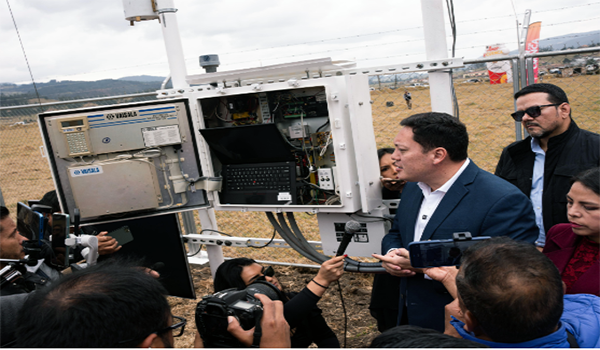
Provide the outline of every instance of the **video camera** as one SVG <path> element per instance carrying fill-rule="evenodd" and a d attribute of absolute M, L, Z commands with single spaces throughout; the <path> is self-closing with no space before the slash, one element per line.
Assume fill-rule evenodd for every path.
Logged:
<path fill-rule="evenodd" d="M 258 346 L 261 334 L 260 323 L 263 312 L 262 304 L 259 299 L 253 295 L 258 293 L 263 294 L 273 300 L 283 300 L 284 296 L 282 292 L 275 286 L 265 281 L 256 281 L 242 290 L 238 290 L 234 288 L 221 291 L 211 295 L 204 296 L 202 300 L 197 304 L 195 318 L 196 324 L 205 348 L 238 348 L 246 347 L 227 331 L 228 324 L 227 317 L 232 316 L 237 318 L 241 326 L 245 331 L 255 327 L 254 344 Z"/>
<path fill-rule="evenodd" d="M 23 248 L 26 255 L 26 259 L 0 259 L 8 264 L 0 270 L 0 289 L 22 276 L 26 273 L 26 269 L 25 265 L 34 266 L 38 263 L 38 259 L 40 259 L 41 251 L 37 240 L 29 240 L 27 241 L 23 241 Z"/>

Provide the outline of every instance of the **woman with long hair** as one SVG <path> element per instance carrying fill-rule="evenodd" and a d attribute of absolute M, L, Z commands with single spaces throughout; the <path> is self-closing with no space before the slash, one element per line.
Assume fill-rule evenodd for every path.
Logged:
<path fill-rule="evenodd" d="M 261 280 L 270 283 L 284 293 L 284 315 L 291 328 L 291 343 L 293 348 L 306 348 L 313 343 L 322 348 L 339 348 L 340 344 L 335 334 L 328 325 L 322 315 L 322 311 L 316 305 L 331 283 L 337 281 L 343 273 L 344 255 L 325 261 L 321 266 L 316 276 L 298 293 L 286 292 L 275 275 L 273 267 L 265 267 L 248 258 L 237 258 L 226 261 L 219 266 L 215 275 L 214 283 L 215 293 L 227 289 L 234 288 L 241 290 L 254 282 Z"/>
<path fill-rule="evenodd" d="M 546 242 L 543 253 L 552 260 L 559 270 L 566 289 L 566 294 L 574 294 L 585 293 L 600 296 L 600 262 L 599 258 L 600 234 L 600 167 L 595 167 L 576 175 L 572 180 L 572 186 L 567 195 L 567 217 L 570 223 L 554 225 L 548 232 Z"/>

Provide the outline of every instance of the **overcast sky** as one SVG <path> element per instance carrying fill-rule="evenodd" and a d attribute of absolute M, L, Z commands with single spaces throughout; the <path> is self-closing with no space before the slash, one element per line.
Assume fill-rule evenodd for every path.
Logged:
<path fill-rule="evenodd" d="M 203 73 L 198 63 L 198 55 L 215 53 L 220 55 L 221 70 L 245 68 L 326 57 L 336 60 L 353 60 L 363 67 L 412 62 L 425 59 L 420 0 L 261 0 L 174 0 L 188 74 Z M 9 0 L 0 2 L 0 82 L 30 83 L 31 79 L 9 8 L 9 3 L 36 83 L 52 80 L 96 80 L 135 75 L 149 75 L 166 76 L 169 72 L 162 34 L 158 21 L 145 21 L 132 26 L 125 20 L 122 0 Z M 522 21 L 526 9 L 532 9 L 531 22 L 542 21 L 541 39 L 600 29 L 600 1 L 566 0 L 454 0 L 457 29 L 456 56 L 471 59 L 482 56 L 486 45 L 505 43 L 511 51 L 517 48 L 516 20 Z M 446 12 L 447 49 L 451 48 L 451 33 Z"/>

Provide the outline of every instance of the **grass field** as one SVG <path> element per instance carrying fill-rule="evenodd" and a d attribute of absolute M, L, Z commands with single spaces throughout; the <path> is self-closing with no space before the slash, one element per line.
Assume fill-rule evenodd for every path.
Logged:
<path fill-rule="evenodd" d="M 474 162 L 487 171 L 493 172 L 502 148 L 515 140 L 515 124 L 509 114 L 514 110 L 512 84 L 492 85 L 483 83 L 469 84 L 460 84 L 456 83 L 455 87 L 460 109 L 460 118 L 467 126 L 470 137 L 469 155 Z M 47 160 L 41 156 L 40 147 L 42 143 L 37 124 L 11 126 L 0 123 L 0 185 L 5 201 L 14 215 L 17 202 L 40 198 L 54 187 Z M 402 97 L 404 90 L 400 89 L 393 90 L 387 89 L 372 91 L 372 104 L 374 129 L 378 147 L 392 146 L 392 141 L 399 128 L 399 122 L 404 118 L 416 113 L 426 112 L 430 110 L 429 88 L 414 88 L 410 90 L 413 96 L 413 110 L 408 110 Z M 581 128 L 600 133 L 600 80 L 598 75 L 563 78 L 545 78 L 544 82 L 554 83 L 562 87 L 567 93 L 571 101 L 573 118 Z M 270 238 L 274 231 L 263 213 L 219 212 L 217 217 L 220 230 L 236 236 Z M 258 250 L 247 248 L 224 248 L 224 256 L 250 256 L 260 260 L 273 260 L 289 262 L 311 263 L 292 250 L 270 248 Z M 317 223 L 314 216 L 300 212 L 296 217 L 301 228 L 309 240 L 320 240 Z M 393 107 L 387 107 L 386 102 L 393 102 Z"/>

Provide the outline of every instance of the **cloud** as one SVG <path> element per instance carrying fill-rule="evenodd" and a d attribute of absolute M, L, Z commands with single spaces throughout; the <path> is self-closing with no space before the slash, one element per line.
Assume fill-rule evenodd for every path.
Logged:
<path fill-rule="evenodd" d="M 323 57 L 338 59 L 353 59 L 363 66 L 408 62 L 425 59 L 421 9 L 419 0 L 383 1 L 306 0 L 302 1 L 217 0 L 211 1 L 176 0 L 175 4 L 188 74 L 201 73 L 197 56 L 216 52 L 221 58 L 221 69 L 235 69 Z M 133 75 L 167 75 L 169 70 L 160 24 L 156 21 L 141 22 L 131 27 L 124 17 L 122 0 L 85 1 L 77 0 L 48 1 L 44 0 L 9 0 L 35 80 L 92 80 Z M 517 37 L 516 20 L 521 21 L 524 9 L 533 9 L 531 21 L 542 21 L 542 38 L 574 32 L 583 32 L 597 29 L 595 18 L 600 17 L 600 4 L 583 1 L 540 0 L 514 1 L 517 13 L 516 18 L 510 1 L 458 0 L 454 2 L 458 33 L 456 56 L 477 59 L 488 44 L 505 43 L 512 49 L 516 48 Z M 30 78 L 17 35 L 6 3 L 0 6 L 0 35 L 3 39 L 0 54 L 0 82 L 28 82 Z M 447 46 L 451 46 L 450 29 L 446 24 Z"/>

